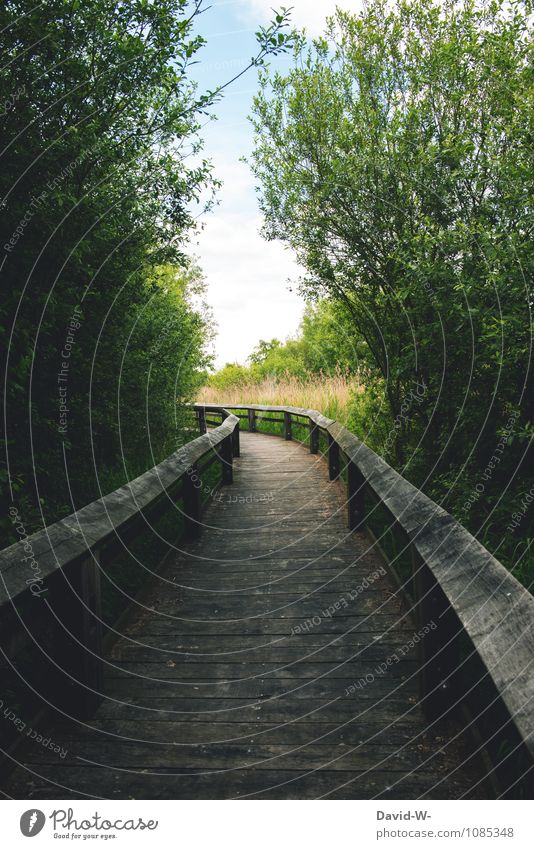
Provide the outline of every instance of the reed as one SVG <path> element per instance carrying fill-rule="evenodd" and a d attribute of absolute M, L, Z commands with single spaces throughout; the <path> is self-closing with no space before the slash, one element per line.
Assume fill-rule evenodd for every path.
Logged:
<path fill-rule="evenodd" d="M 340 373 L 330 376 L 319 374 L 311 379 L 306 379 L 288 374 L 280 378 L 269 377 L 257 382 L 251 381 L 221 389 L 207 385 L 199 392 L 198 403 L 213 404 L 224 404 L 230 407 L 236 404 L 253 404 L 302 407 L 308 409 L 315 409 L 329 417 L 346 424 L 349 413 L 350 402 L 354 395 L 362 390 L 362 386 L 357 376 Z"/>

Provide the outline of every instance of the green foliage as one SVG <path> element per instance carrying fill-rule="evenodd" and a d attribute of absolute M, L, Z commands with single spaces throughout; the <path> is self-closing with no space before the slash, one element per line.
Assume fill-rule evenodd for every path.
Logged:
<path fill-rule="evenodd" d="M 349 314 L 342 304 L 333 299 L 324 299 L 309 304 L 304 311 L 300 333 L 302 343 L 304 364 L 307 372 L 314 374 L 334 375 L 340 371 L 346 374 L 360 372 L 366 361 L 366 346 L 360 335 L 355 333 Z"/>
<path fill-rule="evenodd" d="M 234 363 L 227 363 L 224 367 L 214 374 L 209 377 L 209 385 L 221 390 L 225 390 L 249 380 L 250 371 L 247 367 Z"/>
<path fill-rule="evenodd" d="M 6 343 L 6 430 L 9 470 L 3 481 L 4 498 L 18 502 L 28 530 L 71 511 L 163 458 L 182 437 L 184 418 L 177 406 L 192 398 L 207 366 L 205 347 L 210 319 L 197 297 L 202 284 L 199 271 L 187 263 L 183 247 L 194 220 L 188 208 L 215 187 L 205 160 L 191 167 L 185 154 L 200 150 L 198 114 L 200 103 L 188 78 L 188 67 L 203 41 L 192 32 L 197 5 L 181 0 L 148 3 L 93 0 L 78 4 L 60 0 L 37 5 L 25 0 L 8 0 L 0 10 L 0 41 L 4 60 L 0 74 L 0 102 L 9 105 L 0 116 L 3 214 L 0 225 L 3 288 L 0 322 Z"/>
<path fill-rule="evenodd" d="M 289 375 L 304 378 L 307 372 L 304 356 L 302 339 L 289 339 L 283 344 L 275 338 L 269 342 L 262 340 L 250 356 L 249 361 L 251 365 L 250 372 L 253 381 L 258 382 L 266 378 L 279 378 Z"/>
<path fill-rule="evenodd" d="M 260 185 L 266 236 L 289 243 L 307 272 L 300 286 L 307 297 L 326 297 L 349 317 L 367 392 L 354 398 L 353 425 L 376 447 L 387 445 L 387 456 L 409 477 L 460 515 L 465 498 L 491 460 L 510 415 L 517 412 L 512 436 L 485 484 L 485 496 L 464 519 L 472 530 L 491 539 L 493 549 L 502 551 L 503 520 L 527 486 L 527 461 L 532 459 L 534 392 L 530 345 L 534 254 L 532 237 L 533 207 L 532 123 L 534 94 L 529 4 L 496 0 L 490 3 L 372 0 L 360 15 L 338 12 L 324 37 L 309 47 L 302 38 L 296 45 L 294 68 L 285 76 L 265 70 L 254 105 L 255 149 L 252 166 Z M 530 509 L 520 532 L 526 534 L 533 515 Z"/>
<path fill-rule="evenodd" d="M 0 45 L 3 59 L 0 71 L 0 194 L 2 201 L 0 232 L 2 291 L 0 329 L 5 341 L 5 430 L 8 466 L 0 478 L 4 500 L 18 502 L 28 531 L 73 510 L 163 458 L 192 433 L 184 408 L 205 378 L 209 364 L 210 317 L 202 302 L 202 278 L 186 256 L 187 239 L 200 213 L 211 206 L 217 183 L 203 157 L 199 129 L 206 113 L 233 80 L 222 83 L 215 91 L 198 94 L 188 72 L 204 42 L 194 31 L 202 0 L 83 0 L 48 0 L 46 4 L 20 0 L 5 0 L 0 9 Z M 293 45 L 285 10 L 258 34 L 258 53 L 237 76 Z M 5 542 L 13 538 L 9 524 L 4 522 Z"/>
<path fill-rule="evenodd" d="M 249 367 L 236 364 L 228 364 L 209 378 L 208 385 L 221 390 L 228 389 L 243 384 L 260 383 L 267 378 L 282 379 L 292 377 L 311 382 L 319 376 L 357 373 L 365 347 L 360 337 L 356 336 L 345 311 L 334 302 L 325 299 L 316 303 L 307 304 L 299 330 L 295 338 L 289 338 L 283 343 L 275 337 L 269 341 L 261 340 L 248 358 Z"/>

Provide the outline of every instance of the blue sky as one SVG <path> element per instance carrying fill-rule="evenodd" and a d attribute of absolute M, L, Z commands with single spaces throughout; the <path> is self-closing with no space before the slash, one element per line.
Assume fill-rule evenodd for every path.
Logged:
<path fill-rule="evenodd" d="M 303 302 L 296 292 L 289 291 L 288 280 L 297 281 L 299 269 L 291 253 L 280 244 L 265 242 L 259 234 L 261 223 L 252 173 L 239 159 L 250 154 L 252 147 L 252 129 L 247 120 L 256 86 L 257 71 L 252 70 L 226 91 L 224 99 L 214 110 L 218 120 L 207 124 L 202 133 L 205 143 L 204 154 L 213 161 L 215 173 L 225 183 L 218 196 L 219 204 L 204 220 L 204 229 L 191 246 L 191 252 L 198 256 L 208 284 L 208 300 L 213 310 L 219 333 L 216 343 L 217 365 L 235 361 L 243 362 L 260 338 L 284 338 L 296 331 L 302 314 Z M 300 27 L 305 26 L 311 36 L 322 32 L 326 15 L 332 13 L 336 5 L 356 11 L 360 6 L 359 0 L 293 0 L 281 0 L 213 0 L 211 7 L 200 16 L 197 29 L 208 41 L 197 57 L 200 61 L 192 70 L 201 90 L 213 89 L 243 68 L 257 51 L 254 32 L 272 18 L 272 7 L 293 6 L 293 21 Z M 279 57 L 270 61 L 279 68 L 288 67 L 289 58 Z"/>

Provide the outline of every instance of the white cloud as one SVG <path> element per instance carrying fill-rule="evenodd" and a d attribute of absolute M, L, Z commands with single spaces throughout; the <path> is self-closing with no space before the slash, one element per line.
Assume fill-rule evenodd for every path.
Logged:
<path fill-rule="evenodd" d="M 323 31 L 326 18 L 334 14 L 336 7 L 346 11 L 360 12 L 362 5 L 362 0 L 293 0 L 286 2 L 273 2 L 273 0 L 238 0 L 238 4 L 249 17 L 253 17 L 255 22 L 271 20 L 273 7 L 277 9 L 284 5 L 292 8 L 292 21 L 299 28 L 305 27 L 308 33 L 312 36 L 320 35 Z"/>
<path fill-rule="evenodd" d="M 284 338 L 296 332 L 304 306 L 303 300 L 294 292 L 288 291 L 287 278 L 295 282 L 301 273 L 292 254 L 279 243 L 267 243 L 259 234 L 261 220 L 254 190 L 254 179 L 247 165 L 239 162 L 239 155 L 250 154 L 252 143 L 252 130 L 245 117 L 250 108 L 248 80 L 244 87 L 229 91 L 219 110 L 219 121 L 208 125 L 203 133 L 206 139 L 205 153 L 213 160 L 215 175 L 225 182 L 219 196 L 220 203 L 205 221 L 205 227 L 192 251 L 197 254 L 208 284 L 207 296 L 219 328 L 216 344 L 218 367 L 228 361 L 244 361 L 261 338 Z M 273 18 L 272 8 L 293 7 L 292 20 L 297 27 L 305 27 L 313 37 L 323 32 L 326 16 L 334 13 L 336 6 L 357 12 L 361 7 L 361 0 L 269 0 L 215 0 L 213 8 L 232 11 L 228 16 L 228 30 L 217 34 L 226 38 L 223 46 L 221 37 L 215 40 L 217 53 L 213 63 L 231 61 L 243 53 L 243 32 L 249 34 Z M 239 30 L 241 23 L 249 29 Z"/>
<path fill-rule="evenodd" d="M 223 154 L 214 157 L 215 173 L 225 182 L 219 196 L 221 204 L 205 219 L 205 227 L 192 251 L 198 255 L 208 283 L 207 298 L 219 327 L 217 343 L 217 365 L 222 366 L 225 362 L 244 361 L 261 338 L 269 339 L 275 336 L 282 339 L 296 331 L 303 309 L 303 300 L 294 292 L 289 292 L 287 279 L 297 280 L 300 272 L 292 254 L 279 243 L 266 242 L 260 235 L 261 218 L 257 211 L 253 190 L 253 179 L 247 166 Z"/>

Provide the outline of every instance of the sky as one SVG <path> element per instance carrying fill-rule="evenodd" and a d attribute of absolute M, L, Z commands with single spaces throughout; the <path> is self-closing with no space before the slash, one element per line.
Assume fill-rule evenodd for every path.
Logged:
<path fill-rule="evenodd" d="M 189 251 L 197 257 L 207 280 L 207 298 L 219 329 L 215 345 L 217 368 L 228 362 L 244 362 L 260 339 L 285 338 L 297 331 L 305 304 L 295 290 L 290 291 L 290 282 L 296 283 L 301 272 L 292 253 L 279 242 L 268 242 L 259 235 L 262 221 L 251 171 L 240 159 L 252 152 L 253 130 L 247 119 L 256 88 L 257 72 L 254 68 L 225 92 L 224 100 L 213 109 L 218 120 L 207 123 L 202 132 L 205 143 L 203 154 L 213 162 L 215 175 L 225 183 L 218 194 L 218 205 L 203 219 L 204 227 Z M 281 0 L 206 0 L 207 10 L 199 17 L 197 29 L 208 41 L 197 56 L 199 63 L 191 69 L 201 89 L 213 89 L 225 82 L 245 67 L 257 50 L 254 32 L 262 25 L 267 25 L 273 16 L 272 7 L 293 6 L 292 20 L 299 28 L 305 27 L 311 37 L 323 31 L 326 16 L 332 14 L 336 6 L 357 11 L 360 5 L 358 0 Z M 275 57 L 270 60 L 273 67 L 283 70 L 289 67 L 289 57 Z"/>

